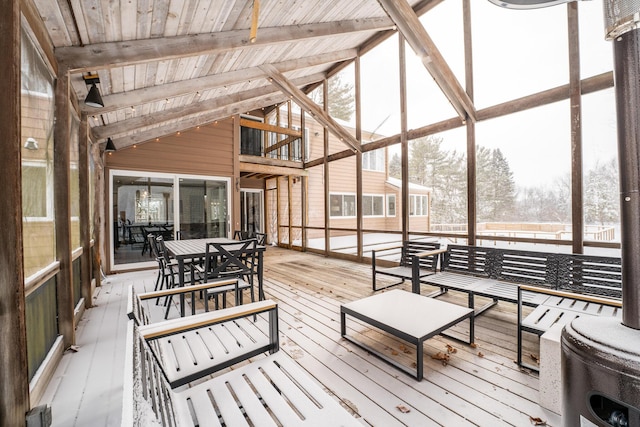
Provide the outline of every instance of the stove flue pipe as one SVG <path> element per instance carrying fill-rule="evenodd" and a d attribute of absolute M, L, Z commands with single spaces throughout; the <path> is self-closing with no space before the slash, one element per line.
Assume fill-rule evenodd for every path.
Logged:
<path fill-rule="evenodd" d="M 614 42 L 614 73 L 616 100 L 620 186 L 622 270 L 623 325 L 635 329 L 640 329 L 640 173 L 640 32 L 639 25 L 640 17 L 640 0 L 603 0 L 606 31 L 606 38 Z"/>

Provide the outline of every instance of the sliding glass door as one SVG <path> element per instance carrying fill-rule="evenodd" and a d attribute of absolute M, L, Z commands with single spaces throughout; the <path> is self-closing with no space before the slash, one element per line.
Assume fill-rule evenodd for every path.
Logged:
<path fill-rule="evenodd" d="M 228 183 L 224 181 L 219 181 L 204 179 L 192 179 L 180 178 L 179 183 L 179 199 L 180 224 L 179 228 L 182 239 L 188 239 L 212 237 L 228 237 L 228 214 Z"/>
<path fill-rule="evenodd" d="M 150 234 L 163 236 L 164 240 L 212 237 L 227 237 L 229 233 L 229 194 L 230 182 L 229 178 L 206 177 L 124 171 L 111 171 L 110 177 L 111 235 L 111 270 L 121 270 L 155 265 L 146 237 Z"/>
<path fill-rule="evenodd" d="M 263 201 L 264 199 L 262 190 L 241 189 L 241 229 L 248 232 L 249 236 L 252 236 L 256 233 L 260 233 L 264 232 L 263 221 Z"/>

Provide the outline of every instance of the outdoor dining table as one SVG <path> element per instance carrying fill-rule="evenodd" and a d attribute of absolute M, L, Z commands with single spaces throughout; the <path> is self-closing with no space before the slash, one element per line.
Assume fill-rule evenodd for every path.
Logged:
<path fill-rule="evenodd" d="M 232 243 L 237 241 L 232 239 L 221 237 L 216 238 L 207 238 L 165 241 L 165 246 L 170 256 L 176 259 L 178 263 L 179 279 L 179 287 L 185 286 L 184 280 L 185 270 L 185 261 L 205 257 L 207 243 Z M 258 296 L 259 300 L 265 300 L 263 285 L 263 256 L 266 246 L 256 246 L 257 258 L 258 292 Z M 230 250 L 234 249 L 231 246 Z"/>

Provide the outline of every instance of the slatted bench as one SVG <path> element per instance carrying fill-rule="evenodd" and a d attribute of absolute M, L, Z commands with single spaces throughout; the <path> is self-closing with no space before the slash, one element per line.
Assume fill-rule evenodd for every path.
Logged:
<path fill-rule="evenodd" d="M 441 244 L 433 242 L 427 242 L 415 240 L 405 240 L 401 246 L 397 246 L 375 250 L 371 250 L 372 278 L 372 287 L 373 291 L 377 291 L 401 284 L 406 280 L 412 280 L 412 288 L 414 292 L 419 293 L 420 281 L 417 279 L 436 273 L 439 256 L 445 250 L 439 250 Z M 387 267 L 381 267 L 381 257 L 388 256 L 390 252 L 400 250 L 400 260 L 397 266 Z M 381 287 L 377 287 L 377 275 L 383 275 L 401 279 L 398 282 Z"/>
<path fill-rule="evenodd" d="M 144 337 L 144 327 L 138 327 L 132 319 L 128 325 L 124 383 L 122 426 L 146 427 L 151 425 L 172 426 L 233 426 L 240 425 L 325 426 L 362 426 L 359 422 L 290 358 L 283 351 L 253 360 L 220 375 L 173 390 L 166 378 L 166 372 Z M 192 320 L 192 317 L 179 320 Z M 238 308 L 246 308 L 251 304 Z"/>
<path fill-rule="evenodd" d="M 184 288 L 177 288 L 155 292 L 136 294 L 131 286 L 129 290 L 128 315 L 139 327 L 143 338 L 149 342 L 164 368 L 170 387 L 178 387 L 194 380 L 226 368 L 249 358 L 266 352 L 273 353 L 279 349 L 277 321 L 277 304 L 267 300 L 216 311 L 202 313 L 155 323 L 151 323 L 141 301 L 154 301 L 159 295 L 187 293 L 197 293 L 211 287 L 207 284 Z M 262 313 L 268 314 L 268 321 L 257 315 Z"/>
<path fill-rule="evenodd" d="M 539 286 L 550 287 L 555 280 L 555 266 L 552 261 L 555 254 L 513 250 L 505 250 L 484 247 L 461 245 L 449 245 L 443 255 L 440 271 L 435 274 L 420 278 L 420 282 L 441 288 L 441 294 L 451 290 L 468 294 L 468 307 L 473 308 L 477 317 L 500 301 L 517 303 L 518 299 L 517 291 L 518 283 L 532 283 Z M 536 306 L 547 298 L 533 293 L 524 292 L 523 301 L 525 305 Z M 480 307 L 475 307 L 475 296 L 490 298 L 492 301 Z"/>
<path fill-rule="evenodd" d="M 621 317 L 622 309 L 622 271 L 620 258 L 585 255 L 581 254 L 557 254 L 558 276 L 557 289 L 547 289 L 531 286 L 520 286 L 518 301 L 518 355 L 517 362 L 521 366 L 537 370 L 537 366 L 524 363 L 522 355 L 522 332 L 532 333 L 541 336 L 552 328 L 565 326 L 578 316 L 596 316 Z M 525 292 L 538 294 L 546 297 L 545 301 L 537 307 L 523 319 L 521 298 Z"/>

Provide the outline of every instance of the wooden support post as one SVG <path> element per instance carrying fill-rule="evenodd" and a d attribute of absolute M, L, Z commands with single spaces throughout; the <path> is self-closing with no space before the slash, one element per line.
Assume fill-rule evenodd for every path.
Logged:
<path fill-rule="evenodd" d="M 78 132 L 78 162 L 80 207 L 79 218 L 80 243 L 83 250 L 81 258 L 81 291 L 85 304 L 85 308 L 90 308 L 92 304 L 91 272 L 92 270 L 91 238 L 90 195 L 90 187 L 92 184 L 89 177 L 88 126 L 86 114 L 82 114 Z"/>
<path fill-rule="evenodd" d="M 330 196 L 329 198 L 330 190 L 330 171 L 328 159 L 329 153 L 329 137 L 327 129 L 323 125 L 323 149 L 324 157 L 323 161 L 324 175 L 324 201 L 325 223 L 325 255 L 328 255 L 330 248 L 330 240 L 331 236 L 330 229 Z M 323 83 L 323 97 L 324 111 L 328 113 L 328 81 L 325 79 Z"/>
<path fill-rule="evenodd" d="M 0 206 L 0 223 L 3 229 L 3 243 L 0 247 L 0 408 L 1 424 L 11 426 L 25 425 L 25 415 L 29 408 L 29 387 L 25 317 L 25 305 L 23 259 L 21 165 L 21 150 L 23 142 L 21 138 L 21 99 L 20 70 L 21 72 L 20 6 L 21 0 L 8 0 L 0 9 L 0 50 L 9 58 L 0 64 L 0 88 L 3 94 L 0 98 L 0 109 L 2 116 L 0 123 L 0 146 L 2 147 L 3 161 L 0 171 L 0 188 L 2 188 L 2 202 Z"/>
<path fill-rule="evenodd" d="M 292 242 L 292 214 L 293 210 L 292 207 L 293 199 L 292 195 L 293 187 L 293 176 L 288 174 L 287 178 L 287 182 L 288 214 L 288 220 L 287 224 L 288 228 L 288 248 L 291 249 L 293 245 Z"/>
<path fill-rule="evenodd" d="M 363 188 L 362 155 L 361 150 L 356 153 L 356 209 L 357 213 L 356 220 L 357 246 L 357 255 L 358 259 L 362 259 L 363 253 Z M 361 66 L 360 55 L 354 60 L 355 68 L 355 116 L 356 124 L 355 135 L 356 139 L 361 146 L 362 142 L 361 107 Z"/>
<path fill-rule="evenodd" d="M 105 205 L 106 198 L 105 193 L 104 159 L 99 144 L 92 144 L 88 148 L 93 159 L 94 167 L 94 182 L 89 185 L 94 185 L 94 208 L 92 221 L 94 226 L 93 228 L 94 232 L 93 236 L 94 244 L 92 251 L 92 276 L 96 278 L 96 286 L 101 286 L 102 272 L 102 259 L 107 250 L 102 246 L 102 242 L 107 242 L 105 232 L 108 228 L 103 213 L 107 212 Z"/>
<path fill-rule="evenodd" d="M 581 110 L 581 94 L 579 41 L 578 5 L 575 1 L 567 4 L 569 60 L 570 115 L 571 137 L 571 190 L 572 224 L 573 253 L 583 254 L 584 227 L 583 188 L 582 145 Z"/>
<path fill-rule="evenodd" d="M 232 237 L 233 230 L 241 230 L 241 203 L 240 199 L 241 195 L 240 189 L 241 185 L 240 168 L 241 140 L 240 142 L 241 128 L 241 119 L 239 115 L 235 115 L 233 119 L 234 130 L 233 135 L 233 150 L 234 154 L 233 159 L 233 182 L 231 183 L 232 187 L 232 217 L 229 221 L 231 228 L 224 237 Z M 264 138 L 264 142 L 268 139 Z"/>
<path fill-rule="evenodd" d="M 54 201 L 56 241 L 56 254 L 61 266 L 57 278 L 57 298 L 59 331 L 63 338 L 64 348 L 68 348 L 75 343 L 74 310 L 74 302 L 72 278 L 71 231 L 70 220 L 71 216 L 70 203 L 70 154 L 69 143 L 70 137 L 69 114 L 69 72 L 65 69 L 60 69 L 55 84 L 55 108 L 56 120 L 54 128 L 54 183 L 55 181 Z"/>
<path fill-rule="evenodd" d="M 407 129 L 407 105 L 406 82 L 406 60 L 405 41 L 403 37 L 399 35 L 399 65 L 400 69 L 399 73 L 400 81 L 400 101 L 401 123 L 400 139 L 401 149 L 401 179 L 402 183 L 401 192 L 401 202 L 400 200 L 401 212 L 402 240 L 408 240 L 409 232 L 409 172 L 408 168 L 409 162 L 409 155 Z"/>
<path fill-rule="evenodd" d="M 475 122 L 467 119 L 466 124 L 467 152 L 467 195 L 468 199 L 467 214 L 467 243 L 475 246 L 477 229 L 476 224 L 477 217 L 476 204 L 476 187 L 477 183 L 476 164 L 476 155 Z M 472 46 L 471 15 L 470 0 L 463 0 L 463 15 L 465 58 L 465 89 L 469 98 L 473 103 L 474 97 L 473 74 Z"/>
<path fill-rule="evenodd" d="M 308 215 L 308 180 L 306 176 L 302 175 L 301 177 L 302 181 L 301 190 L 301 221 L 302 231 L 301 242 L 302 251 L 306 251 L 308 242 L 307 237 Z M 301 147 L 300 152 L 303 165 L 307 158 L 306 147 L 307 139 L 305 129 L 306 123 L 305 112 L 301 111 L 300 117 L 301 141 Z"/>

